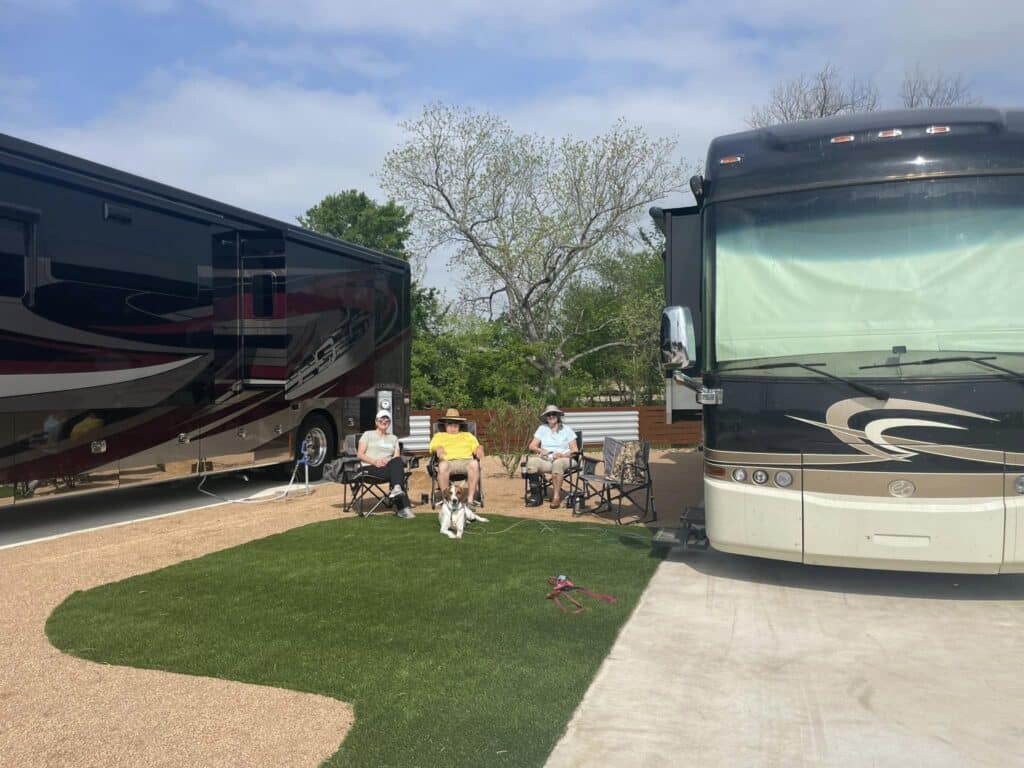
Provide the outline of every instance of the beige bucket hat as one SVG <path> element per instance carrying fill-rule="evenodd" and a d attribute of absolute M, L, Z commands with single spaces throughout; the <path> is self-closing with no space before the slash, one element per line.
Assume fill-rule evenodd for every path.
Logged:
<path fill-rule="evenodd" d="M 564 412 L 559 408 L 555 405 L 549 404 L 540 415 L 540 420 L 544 421 L 549 414 L 554 413 L 560 417 L 564 416 Z"/>
<path fill-rule="evenodd" d="M 457 409 L 449 408 L 440 420 L 443 422 L 464 422 L 467 420 L 462 417 Z"/>

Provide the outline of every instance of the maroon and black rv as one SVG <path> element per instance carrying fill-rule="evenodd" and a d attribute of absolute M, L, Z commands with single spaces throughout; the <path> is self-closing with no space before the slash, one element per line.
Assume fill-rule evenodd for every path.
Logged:
<path fill-rule="evenodd" d="M 410 360 L 409 266 L 405 261 L 0 134 L 0 506 L 75 491 L 94 490 L 295 461 L 304 445 L 315 478 L 347 434 L 370 428 L 377 408 L 392 410 L 396 433 L 407 433 Z"/>

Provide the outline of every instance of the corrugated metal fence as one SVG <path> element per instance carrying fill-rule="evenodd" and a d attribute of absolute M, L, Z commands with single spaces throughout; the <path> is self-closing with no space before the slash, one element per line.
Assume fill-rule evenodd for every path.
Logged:
<path fill-rule="evenodd" d="M 566 413 L 565 422 L 574 428 L 583 432 L 585 445 L 599 445 L 606 435 L 624 439 L 634 439 L 638 436 L 657 445 L 694 445 L 702 440 L 702 424 L 701 419 L 665 424 L 664 406 L 639 406 L 634 408 L 593 408 L 571 409 Z M 444 412 L 440 410 L 414 411 L 410 416 L 411 436 L 402 440 L 406 451 L 426 451 L 429 441 L 430 424 L 437 421 Z M 487 432 L 492 413 L 484 409 L 470 409 L 462 412 L 463 417 L 477 422 L 479 435 L 486 448 L 488 444 Z"/>
<path fill-rule="evenodd" d="M 625 440 L 638 439 L 640 434 L 640 411 L 627 409 L 613 410 L 567 410 L 563 422 L 583 434 L 584 443 L 588 445 L 600 444 L 606 436 Z M 410 436 L 402 440 L 404 450 L 413 452 L 426 451 L 429 443 L 431 424 L 441 417 L 442 411 L 414 412 L 410 415 Z M 478 410 L 463 411 L 463 416 L 477 422 L 479 435 L 483 444 L 487 445 L 486 429 L 489 415 L 486 411 Z"/>

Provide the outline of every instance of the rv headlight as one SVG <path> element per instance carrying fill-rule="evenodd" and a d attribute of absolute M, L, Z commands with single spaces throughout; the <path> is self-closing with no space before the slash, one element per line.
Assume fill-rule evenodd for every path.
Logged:
<path fill-rule="evenodd" d="M 752 478 L 753 482 L 759 485 L 762 485 L 766 483 L 768 479 L 768 474 L 765 470 L 759 469 L 752 472 Z"/>
<path fill-rule="evenodd" d="M 747 471 L 743 468 L 735 468 L 732 472 L 732 479 L 737 482 L 745 482 L 747 478 Z"/>
<path fill-rule="evenodd" d="M 774 477 L 774 481 L 777 486 L 784 488 L 791 486 L 793 481 L 793 477 L 791 473 L 783 470 L 776 473 Z"/>
<path fill-rule="evenodd" d="M 1024 495 L 1024 475 L 1019 475 L 1021 476 L 1017 476 L 1014 482 L 1014 486 L 1015 490 L 1018 495 Z"/>

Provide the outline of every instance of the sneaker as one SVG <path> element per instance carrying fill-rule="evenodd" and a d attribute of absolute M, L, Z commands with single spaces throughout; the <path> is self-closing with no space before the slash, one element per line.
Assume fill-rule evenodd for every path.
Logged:
<path fill-rule="evenodd" d="M 474 498 L 470 503 L 470 506 L 477 508 L 482 508 L 485 504 L 479 499 Z"/>
<path fill-rule="evenodd" d="M 397 512 L 396 515 L 401 518 L 406 519 L 412 519 L 416 517 L 407 506 Z"/>
<path fill-rule="evenodd" d="M 400 495 L 404 492 L 401 486 L 397 485 L 391 487 L 389 494 L 389 498 L 395 498 Z"/>

